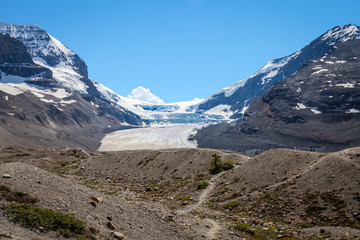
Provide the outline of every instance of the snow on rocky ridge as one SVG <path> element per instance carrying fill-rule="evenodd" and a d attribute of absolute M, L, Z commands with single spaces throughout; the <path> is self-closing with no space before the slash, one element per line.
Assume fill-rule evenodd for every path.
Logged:
<path fill-rule="evenodd" d="M 313 41 L 302 49 L 285 57 L 269 61 L 260 70 L 248 77 L 218 91 L 214 94 L 210 96 L 198 106 L 198 112 L 206 111 L 220 105 L 226 105 L 230 106 L 230 110 L 235 113 L 230 118 L 234 120 L 241 120 L 242 117 L 247 106 L 263 95 L 267 90 L 277 82 L 284 80 L 287 77 L 295 74 L 302 65 L 308 61 L 323 56 L 331 50 L 333 45 L 340 42 L 344 42 L 360 38 L 360 28 L 355 25 L 336 26 Z"/>

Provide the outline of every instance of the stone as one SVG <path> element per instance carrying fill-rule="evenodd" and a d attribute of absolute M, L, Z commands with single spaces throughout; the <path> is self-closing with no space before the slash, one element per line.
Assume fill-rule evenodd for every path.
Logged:
<path fill-rule="evenodd" d="M 95 202 L 102 203 L 103 203 L 103 198 L 99 197 L 95 197 L 91 196 L 89 198 Z"/>
<path fill-rule="evenodd" d="M 11 178 L 11 175 L 9 174 L 3 174 L 3 178 Z"/>
<path fill-rule="evenodd" d="M 115 228 L 115 226 L 110 222 L 108 222 L 106 226 L 111 229 L 114 230 Z"/>
<path fill-rule="evenodd" d="M 94 207 L 96 207 L 97 206 L 95 202 L 92 201 L 88 203 L 90 204 Z"/>
<path fill-rule="evenodd" d="M 113 236 L 117 239 L 124 239 L 125 237 L 125 235 L 119 232 L 112 232 Z"/>

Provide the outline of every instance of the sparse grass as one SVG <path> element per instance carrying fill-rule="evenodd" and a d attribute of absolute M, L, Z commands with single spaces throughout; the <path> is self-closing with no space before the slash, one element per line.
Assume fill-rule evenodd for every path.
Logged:
<path fill-rule="evenodd" d="M 191 196 L 184 196 L 182 197 L 177 197 L 177 200 L 179 200 L 183 202 L 191 200 Z"/>
<path fill-rule="evenodd" d="M 255 232 L 254 231 L 250 229 L 250 225 L 246 223 L 237 223 L 237 224 L 233 226 L 233 229 L 244 232 L 251 235 L 255 235 Z"/>
<path fill-rule="evenodd" d="M 244 218 L 248 218 L 249 217 L 248 214 L 247 214 L 243 212 L 234 213 L 236 214 L 236 215 L 241 217 Z"/>
<path fill-rule="evenodd" d="M 309 223 L 300 222 L 300 223 L 295 224 L 300 228 L 311 228 L 315 226 Z"/>
<path fill-rule="evenodd" d="M 224 209 L 232 210 L 234 208 L 239 205 L 240 205 L 240 202 L 229 202 L 231 203 L 227 203 L 222 206 Z"/>
<path fill-rule="evenodd" d="M 205 181 L 201 182 L 197 187 L 197 190 L 205 189 L 209 184 L 207 181 Z"/>

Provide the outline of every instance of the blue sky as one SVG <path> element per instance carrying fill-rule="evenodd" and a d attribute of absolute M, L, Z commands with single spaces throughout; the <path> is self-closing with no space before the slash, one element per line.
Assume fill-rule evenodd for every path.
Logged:
<path fill-rule="evenodd" d="M 360 25 L 360 0 L 329 0 L 275 1 L 211 0 L 109 0 L 105 1 L 79 0 L 45 1 L 41 0 L 25 1 L 12 0 L 1 2 L 1 21 L 22 24 L 37 24 L 78 54 L 88 64 L 89 76 L 105 85 L 121 95 L 126 96 L 136 87 L 141 86 L 148 88 L 166 102 L 186 101 L 196 98 L 205 98 L 220 89 L 236 82 L 259 70 L 267 61 L 288 55 L 298 50 L 332 27 L 350 23 Z"/>

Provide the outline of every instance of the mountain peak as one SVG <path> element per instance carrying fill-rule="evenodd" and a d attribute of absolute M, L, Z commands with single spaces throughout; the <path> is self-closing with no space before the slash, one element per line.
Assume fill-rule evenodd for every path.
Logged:
<path fill-rule="evenodd" d="M 349 25 L 337 26 L 329 30 L 324 34 L 321 36 L 321 40 L 325 41 L 329 41 L 329 43 L 327 44 L 333 45 L 337 42 L 344 42 L 349 40 L 358 39 L 360 38 L 360 27 L 359 27 L 354 24 L 355 25 L 347 24 Z"/>

